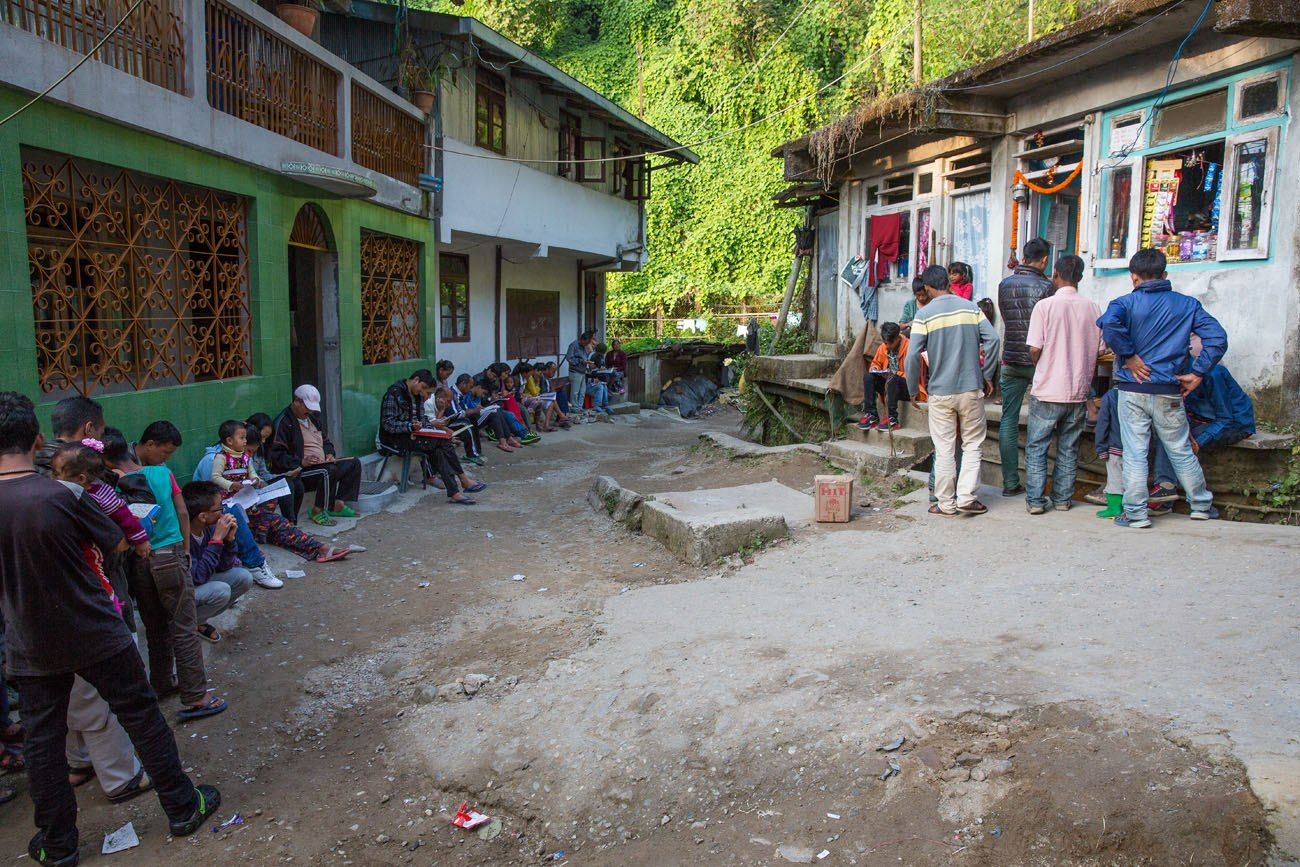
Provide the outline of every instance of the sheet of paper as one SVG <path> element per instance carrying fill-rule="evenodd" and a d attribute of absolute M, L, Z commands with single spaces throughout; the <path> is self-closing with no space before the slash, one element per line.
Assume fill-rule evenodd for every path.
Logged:
<path fill-rule="evenodd" d="M 259 490 L 249 486 L 243 486 L 234 495 L 229 498 L 228 502 L 241 507 L 246 511 L 256 506 L 259 501 Z"/>
<path fill-rule="evenodd" d="M 138 519 L 142 521 L 152 518 L 160 509 L 159 505 L 150 503 L 132 503 L 128 505 L 129 511 Z"/>
<path fill-rule="evenodd" d="M 102 847 L 101 854 L 106 855 L 112 854 L 139 846 L 140 841 L 132 823 L 128 823 L 117 830 L 105 835 Z"/>
<path fill-rule="evenodd" d="M 273 483 L 257 491 L 258 501 L 260 503 L 291 495 L 292 492 L 288 482 L 282 478 Z"/>

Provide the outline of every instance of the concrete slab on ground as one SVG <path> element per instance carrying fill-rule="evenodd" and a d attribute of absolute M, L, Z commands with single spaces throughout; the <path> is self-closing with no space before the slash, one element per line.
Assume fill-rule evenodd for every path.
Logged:
<path fill-rule="evenodd" d="M 765 483 L 690 491 L 660 493 L 642 504 L 641 531 L 658 540 L 683 561 L 696 565 L 706 564 L 760 541 L 765 542 L 788 535 L 790 527 L 804 526 L 814 519 L 813 498 L 775 481 Z"/>
<path fill-rule="evenodd" d="M 710 431 L 700 435 L 700 439 L 710 441 L 715 445 L 730 452 L 739 457 L 758 457 L 785 454 L 798 451 L 808 451 L 814 453 L 820 453 L 820 446 L 813 443 L 800 443 L 777 446 L 767 446 L 746 440 L 718 431 Z"/>

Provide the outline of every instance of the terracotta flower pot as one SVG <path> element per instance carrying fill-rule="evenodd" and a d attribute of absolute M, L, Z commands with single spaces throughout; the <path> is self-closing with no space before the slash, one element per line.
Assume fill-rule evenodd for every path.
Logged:
<path fill-rule="evenodd" d="M 296 3 L 279 3 L 276 9 L 278 17 L 296 30 L 309 38 L 313 36 L 320 11 L 314 6 L 301 5 Z"/>
<path fill-rule="evenodd" d="M 412 93 L 412 101 L 423 113 L 428 114 L 432 111 L 435 95 L 433 92 L 424 90 L 414 90 Z"/>

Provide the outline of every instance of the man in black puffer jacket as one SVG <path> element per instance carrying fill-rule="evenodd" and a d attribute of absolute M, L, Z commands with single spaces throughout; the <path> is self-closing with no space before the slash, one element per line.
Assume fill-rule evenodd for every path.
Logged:
<path fill-rule="evenodd" d="M 1054 293 L 1052 281 L 1045 274 L 1050 248 L 1047 242 L 1040 238 L 1033 238 L 1024 245 L 1021 265 L 1016 266 L 1012 274 L 1001 281 L 998 288 L 998 306 L 1004 321 L 1003 351 L 1000 384 L 1002 404 L 999 438 L 1003 485 L 1002 496 L 1016 496 L 1024 492 L 1019 473 L 1019 414 L 1025 396 L 1033 381 L 1035 368 L 1026 341 L 1032 309 L 1038 301 Z"/>

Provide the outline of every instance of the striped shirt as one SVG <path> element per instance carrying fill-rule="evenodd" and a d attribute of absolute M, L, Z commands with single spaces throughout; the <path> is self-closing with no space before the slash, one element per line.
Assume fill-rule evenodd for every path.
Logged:
<path fill-rule="evenodd" d="M 969 301 L 946 292 L 918 310 L 912 324 L 907 357 L 904 365 L 910 393 L 916 394 L 919 384 L 921 352 L 927 352 L 929 376 L 926 388 L 929 395 L 951 395 L 982 390 L 985 379 L 991 379 L 999 357 L 1000 341 L 996 331 L 976 305 Z M 984 354 L 984 362 L 981 368 L 981 347 Z"/>

